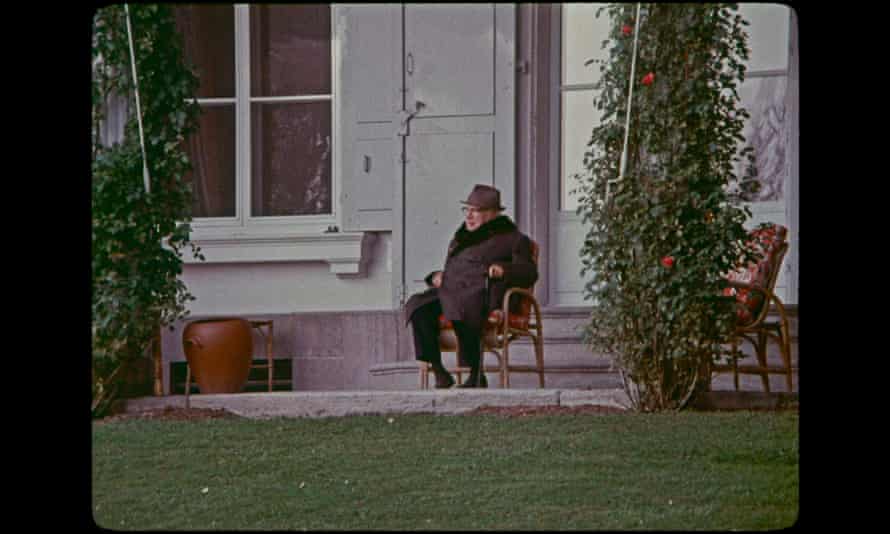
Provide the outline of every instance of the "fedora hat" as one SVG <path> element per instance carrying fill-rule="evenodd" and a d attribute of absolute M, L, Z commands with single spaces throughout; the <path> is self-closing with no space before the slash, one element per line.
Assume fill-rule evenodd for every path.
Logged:
<path fill-rule="evenodd" d="M 490 209 L 503 210 L 507 209 L 500 204 L 500 191 L 492 186 L 481 184 L 476 184 L 466 201 L 461 201 L 461 203 L 474 206 L 480 209 Z"/>

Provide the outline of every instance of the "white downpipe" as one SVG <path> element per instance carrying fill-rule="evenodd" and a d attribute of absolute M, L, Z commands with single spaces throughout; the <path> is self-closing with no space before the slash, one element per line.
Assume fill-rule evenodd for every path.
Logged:
<path fill-rule="evenodd" d="M 130 55 L 135 96 L 138 128 L 143 161 L 143 170 L 144 184 L 146 192 L 150 194 L 150 184 L 145 147 L 139 91 L 134 48 L 128 4 L 124 3 L 124 8 L 126 16 L 126 22 L 129 44 Z"/>
<path fill-rule="evenodd" d="M 633 89 L 635 78 L 635 65 L 637 53 L 637 47 L 639 31 L 641 3 L 637 3 L 635 22 L 632 58 L 628 92 L 626 119 L 625 122 L 625 133 L 620 161 L 618 182 L 623 180 L 626 165 L 627 155 L 627 147 L 629 136 L 629 129 L 632 103 Z M 610 194 L 610 187 L 612 180 L 607 183 L 606 199 Z"/>

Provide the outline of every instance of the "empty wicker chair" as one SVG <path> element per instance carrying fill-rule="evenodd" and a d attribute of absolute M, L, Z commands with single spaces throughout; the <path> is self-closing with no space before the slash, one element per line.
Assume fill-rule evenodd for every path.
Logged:
<path fill-rule="evenodd" d="M 740 365 L 735 358 L 730 365 L 713 365 L 712 371 L 733 371 L 735 389 L 739 390 L 739 374 L 760 374 L 765 392 L 770 392 L 769 374 L 784 374 L 788 391 L 792 391 L 792 375 L 789 325 L 784 305 L 773 292 L 788 245 L 786 228 L 776 224 L 762 224 L 750 232 L 751 241 L 764 253 L 761 260 L 738 269 L 728 275 L 729 285 L 723 293 L 727 296 L 734 296 L 737 301 L 737 325 L 731 343 L 735 352 L 744 339 L 754 346 L 757 365 Z M 778 345 L 783 363 L 781 367 L 767 365 L 767 343 L 773 339 Z M 775 308 L 778 318 L 769 318 L 771 306 Z"/>

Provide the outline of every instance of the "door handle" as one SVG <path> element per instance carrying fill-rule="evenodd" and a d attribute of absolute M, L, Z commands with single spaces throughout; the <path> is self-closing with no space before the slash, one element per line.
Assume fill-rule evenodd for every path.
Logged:
<path fill-rule="evenodd" d="M 415 103 L 415 111 L 409 111 L 405 109 L 399 111 L 400 123 L 400 127 L 398 135 L 403 136 L 408 136 L 408 124 L 413 117 L 416 116 L 425 105 L 422 101 L 418 100 Z"/>
<path fill-rule="evenodd" d="M 412 112 L 404 109 L 399 111 L 400 122 L 400 126 L 399 135 L 407 135 L 407 130 L 409 121 L 415 116 L 416 112 Z"/>
<path fill-rule="evenodd" d="M 364 155 L 364 171 L 365 173 L 369 173 L 371 169 L 371 157 L 367 155 Z"/>

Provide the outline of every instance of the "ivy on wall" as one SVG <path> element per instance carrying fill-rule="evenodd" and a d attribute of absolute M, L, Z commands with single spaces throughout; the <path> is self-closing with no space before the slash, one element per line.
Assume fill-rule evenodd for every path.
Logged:
<path fill-rule="evenodd" d="M 611 4 L 598 11 L 597 16 L 611 16 L 611 32 L 603 47 L 609 47 L 609 59 L 601 62 L 595 104 L 602 112 L 602 122 L 593 129 L 583 163 L 588 172 L 581 176 L 579 213 L 590 226 L 581 250 L 582 274 L 591 273 L 583 293 L 592 304 L 592 314 L 585 330 L 585 340 L 593 349 L 613 354 L 635 408 L 646 411 L 682 408 L 709 380 L 708 364 L 727 355 L 724 343 L 735 325 L 734 302 L 722 296 L 727 271 L 756 256 L 748 247 L 743 224 L 752 214 L 731 191 L 742 190 L 754 180 L 756 172 L 750 147 L 739 151 L 747 111 L 741 107 L 737 88 L 744 79 L 748 48 L 744 22 L 735 4 L 678 4 L 642 3 L 639 22 L 635 20 L 637 4 Z M 618 180 L 628 101 L 628 83 L 634 84 L 624 177 Z M 634 79 L 630 80 L 634 33 L 639 37 Z M 734 162 L 744 162 L 745 175 L 735 176 Z"/>
<path fill-rule="evenodd" d="M 183 250 L 190 245 L 193 253 L 203 259 L 197 247 L 189 242 L 192 196 L 190 185 L 182 180 L 190 165 L 183 145 L 187 136 L 196 129 L 199 110 L 193 99 L 199 80 L 184 64 L 180 36 L 176 32 L 170 5 L 136 4 L 129 7 L 138 78 L 147 164 L 151 179 L 149 192 L 145 189 L 127 30 L 124 6 L 116 5 L 99 9 L 94 16 L 92 50 L 92 268 L 93 414 L 101 414 L 115 397 L 127 368 L 145 356 L 160 328 L 186 316 L 185 303 L 194 299 L 180 279 Z M 103 144 L 100 133 L 113 100 L 122 96 L 128 99 L 128 115 L 122 141 Z"/>

